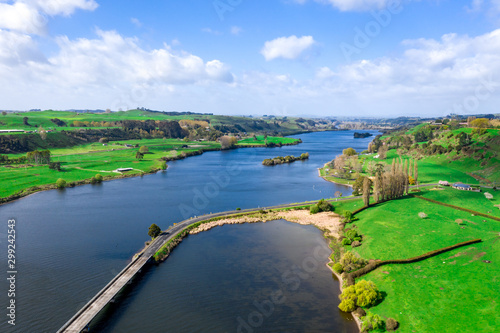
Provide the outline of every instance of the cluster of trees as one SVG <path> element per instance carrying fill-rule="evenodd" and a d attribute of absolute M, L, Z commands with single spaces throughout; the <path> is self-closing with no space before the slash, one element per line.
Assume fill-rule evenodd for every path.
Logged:
<path fill-rule="evenodd" d="M 417 161 L 407 160 L 400 160 L 394 159 L 390 170 L 384 173 L 378 172 L 376 174 L 373 183 L 373 194 L 375 202 L 378 202 L 392 199 L 400 197 L 408 193 L 409 189 L 410 181 L 418 181 L 418 166 Z M 363 197 L 365 205 L 369 206 L 370 193 L 369 191 L 370 187 L 366 178 L 363 182 Z"/>
<path fill-rule="evenodd" d="M 356 132 L 353 134 L 354 138 L 366 138 L 372 136 L 373 134 L 366 132 L 362 133 L 358 132 Z"/>
<path fill-rule="evenodd" d="M 357 283 L 344 289 L 340 297 L 341 302 L 339 306 L 340 309 L 345 312 L 353 312 L 358 307 L 368 307 L 374 305 L 377 301 L 381 299 L 381 294 L 375 284 L 371 281 L 362 280 Z"/>
<path fill-rule="evenodd" d="M 298 160 L 305 160 L 309 159 L 309 153 L 303 153 L 298 157 L 296 157 L 292 155 L 289 155 L 284 157 L 280 156 L 270 159 L 265 159 L 262 163 L 263 165 L 268 166 L 272 166 L 287 163 L 292 163 Z"/>
<path fill-rule="evenodd" d="M 120 121 L 73 121 L 70 125 L 70 127 L 119 127 L 121 123 Z M 54 120 L 58 120 L 56 117 L 55 119 L 51 119 L 52 122 L 61 127 L 63 126 L 67 126 L 68 125 L 60 120 L 58 121 L 63 123 L 60 124 L 55 122 Z"/>
<path fill-rule="evenodd" d="M 230 136 L 223 136 L 220 138 L 221 148 L 221 149 L 225 150 L 233 148 L 237 143 L 238 141 L 236 137 Z"/>
<path fill-rule="evenodd" d="M 67 123 L 57 118 L 53 118 L 55 119 L 50 119 L 55 125 L 59 127 L 63 127 L 67 126 Z"/>
<path fill-rule="evenodd" d="M 28 152 L 26 156 L 26 160 L 28 163 L 41 164 L 49 164 L 50 162 L 51 154 L 49 150 L 42 150 L 40 151 L 36 150 L 34 151 Z"/>
<path fill-rule="evenodd" d="M 49 162 L 48 165 L 49 165 L 49 169 L 60 171 L 61 171 L 61 162 Z"/>

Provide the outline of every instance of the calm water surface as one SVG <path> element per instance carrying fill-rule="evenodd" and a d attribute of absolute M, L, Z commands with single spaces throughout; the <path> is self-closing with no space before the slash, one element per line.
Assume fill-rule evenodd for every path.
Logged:
<path fill-rule="evenodd" d="M 3 267 L 6 267 L 6 222 L 10 217 L 17 220 L 17 260 L 18 276 L 16 292 L 17 315 L 15 328 L 7 325 L 5 317 L 0 323 L 0 332 L 54 332 L 120 271 L 147 239 L 147 229 L 153 222 L 165 228 L 190 216 L 233 209 L 259 207 L 331 197 L 337 190 L 349 195 L 349 188 L 325 182 L 318 176 L 317 169 L 347 147 L 364 150 L 372 139 L 353 139 L 353 131 L 313 133 L 298 135 L 303 141 L 301 145 L 270 149 L 241 149 L 224 152 L 212 152 L 169 164 L 168 172 L 64 190 L 43 192 L 0 207 L 0 242 Z M 343 318 L 337 309 L 338 286 L 323 263 L 308 279 L 301 279 L 300 288 L 293 291 L 283 277 L 289 267 L 301 267 L 302 261 L 313 254 L 320 233 L 314 228 L 283 222 L 222 227 L 187 239 L 164 264 L 148 268 L 93 325 L 93 332 L 231 332 L 253 330 L 257 332 L 350 332 L 356 329 L 348 318 Z M 243 324 L 256 309 L 254 302 L 263 302 L 275 290 L 282 290 L 287 301 L 276 306 L 271 315 L 255 328 Z M 261 166 L 262 159 L 292 154 L 296 156 L 308 151 L 311 155 L 308 161 L 273 167 Z M 7 304 L 6 292 L 8 288 L 5 278 L 0 280 L 0 304 Z"/>

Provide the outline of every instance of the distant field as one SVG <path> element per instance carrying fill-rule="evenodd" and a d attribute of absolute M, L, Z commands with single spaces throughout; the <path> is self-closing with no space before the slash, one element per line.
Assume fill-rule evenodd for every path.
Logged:
<path fill-rule="evenodd" d="M 99 173 L 104 176 L 115 177 L 121 175 L 112 171 L 121 168 L 135 168 L 127 174 L 139 174 L 159 167 L 161 163 L 160 158 L 166 156 L 171 157 L 186 152 L 196 151 L 202 149 L 215 149 L 220 148 L 220 144 L 215 142 L 186 142 L 176 139 L 155 139 L 147 140 L 139 140 L 121 141 L 119 146 L 116 142 L 111 142 L 106 146 L 100 143 L 95 143 L 69 148 L 51 150 L 53 162 L 61 162 L 62 172 L 49 169 L 47 165 L 37 166 L 27 166 L 21 167 L 16 165 L 8 166 L 0 166 L 0 197 L 6 197 L 26 188 L 55 183 L 58 178 L 63 178 L 68 182 L 89 179 Z M 136 153 L 140 148 L 126 148 L 124 144 L 147 146 L 150 153 L 144 154 L 144 158 L 140 161 L 135 158 Z M 13 158 L 21 155 L 8 155 Z M 189 146 L 186 148 L 180 148 L 185 145 Z"/>
<path fill-rule="evenodd" d="M 255 137 L 258 139 L 256 140 L 253 138 L 248 138 L 238 141 L 238 146 L 257 145 L 264 145 L 266 144 L 266 140 L 265 140 L 263 135 L 259 135 Z M 283 137 L 275 137 L 269 136 L 267 137 L 267 141 L 268 143 L 272 143 L 279 144 L 277 143 L 286 144 L 292 144 L 300 141 L 298 139 Z"/>
<path fill-rule="evenodd" d="M 400 332 L 498 332 L 500 325 L 498 314 L 500 307 L 499 289 L 500 267 L 500 222 L 454 209 L 445 207 L 416 198 L 402 198 L 372 207 L 356 215 L 360 219 L 354 223 L 364 238 L 361 246 L 352 250 L 367 259 L 405 259 L 471 239 L 481 238 L 483 242 L 452 251 L 414 264 L 383 266 L 360 278 L 374 281 L 382 292 L 387 293 L 387 297 L 377 306 L 368 310 L 384 317 L 393 317 L 401 323 Z M 498 216 L 498 208 L 492 207 L 499 201 L 488 202 L 481 193 L 474 195 L 468 192 L 446 190 L 448 191 L 426 191 L 422 195 L 451 204 L 484 211 L 495 211 L 494 215 Z M 427 220 L 418 217 L 418 212 L 425 212 L 428 216 Z M 500 196 L 500 191 L 490 191 L 496 197 Z M 461 226 L 455 221 L 459 219 L 463 221 Z M 485 259 L 492 263 L 484 263 Z"/>
<path fill-rule="evenodd" d="M 47 165 L 32 166 L 0 165 L 0 197 L 6 197 L 28 188 L 41 185 L 54 184 L 58 178 L 62 178 L 68 182 L 74 182 L 89 179 L 99 173 L 103 176 L 115 178 L 121 174 L 112 171 L 121 168 L 134 168 L 126 174 L 136 174 L 147 173 L 160 167 L 162 157 L 174 157 L 181 154 L 202 150 L 220 149 L 221 145 L 217 142 L 204 141 L 200 142 L 196 141 L 187 142 L 179 139 L 142 139 L 110 142 L 105 145 L 101 143 L 92 143 L 68 148 L 50 149 L 52 162 L 61 162 L 62 172 L 49 169 Z M 281 143 L 291 143 L 299 140 L 290 138 L 274 137 L 268 136 L 268 142 Z M 142 160 L 136 160 L 136 154 L 139 149 L 135 145 L 148 146 L 149 152 L 144 155 Z M 256 141 L 251 140 L 254 145 L 265 144 L 263 136 Z M 9 158 L 17 158 L 27 154 L 9 154 Z M 134 146 L 126 148 L 125 144 Z"/>

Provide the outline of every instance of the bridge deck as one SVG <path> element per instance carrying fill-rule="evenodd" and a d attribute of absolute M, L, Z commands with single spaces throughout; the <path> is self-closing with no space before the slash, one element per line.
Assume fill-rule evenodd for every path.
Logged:
<path fill-rule="evenodd" d="M 145 264 L 149 258 L 138 257 L 124 273 L 120 276 L 89 304 L 84 309 L 82 313 L 80 313 L 78 317 L 74 319 L 68 327 L 60 331 L 66 333 L 80 333 L 87 325 L 113 298 L 135 275 Z"/>

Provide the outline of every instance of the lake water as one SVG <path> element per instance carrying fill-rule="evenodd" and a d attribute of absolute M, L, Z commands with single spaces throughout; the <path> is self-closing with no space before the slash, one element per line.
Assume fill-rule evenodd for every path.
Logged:
<path fill-rule="evenodd" d="M 0 332 L 44 333 L 56 331 L 123 268 L 147 239 L 147 229 L 153 222 L 165 228 L 190 216 L 233 209 L 259 207 L 332 197 L 337 190 L 349 195 L 350 188 L 329 183 L 318 177 L 317 169 L 347 147 L 364 150 L 372 138 L 353 139 L 353 131 L 313 133 L 296 135 L 304 141 L 301 145 L 270 149 L 251 148 L 209 153 L 170 163 L 168 171 L 153 175 L 40 193 L 0 207 L 1 228 L 0 241 L 3 267 L 6 267 L 6 244 L 7 220 L 13 218 L 17 220 L 17 278 L 16 295 L 17 315 L 15 328 L 8 325 L 5 318 L 0 322 Z M 312 226 L 301 226 L 282 221 L 276 221 L 265 224 L 226 226 L 187 238 L 164 264 L 148 268 L 93 325 L 93 332 L 232 332 L 252 330 L 256 332 L 356 332 L 355 324 L 338 310 L 338 284 L 324 265 L 328 256 L 325 252 L 322 259 L 316 259 L 317 267 L 308 277 L 295 271 L 282 278 L 293 267 L 301 268 L 321 242 L 321 233 Z M 308 161 L 270 167 L 261 166 L 262 159 L 293 154 L 297 156 L 304 152 L 311 153 Z M 274 292 L 282 290 L 286 300 L 274 307 L 271 315 L 258 317 L 255 303 L 264 305 Z M 0 281 L 0 302 L 6 306 L 8 285 L 5 278 Z M 300 286 L 291 290 L 292 274 L 299 275 Z"/>

